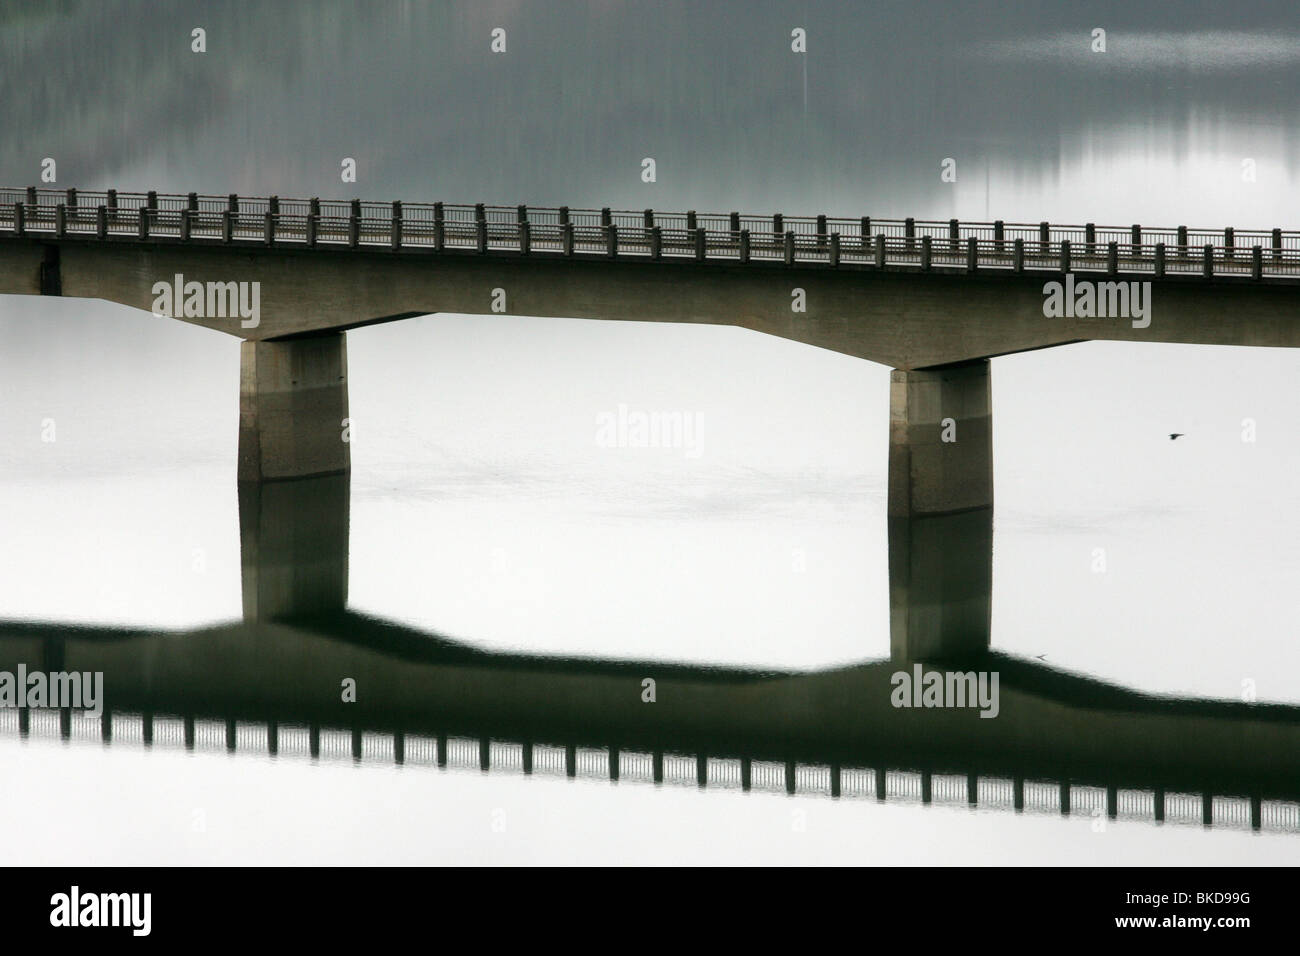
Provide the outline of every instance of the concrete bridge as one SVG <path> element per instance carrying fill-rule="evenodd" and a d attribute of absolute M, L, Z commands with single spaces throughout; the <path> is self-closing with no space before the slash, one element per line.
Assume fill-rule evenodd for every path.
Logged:
<path fill-rule="evenodd" d="M 1093 339 L 1282 347 L 1300 347 L 1300 232 L 1264 229 L 939 222 L 525 207 L 45 190 L 0 189 L 0 292 L 99 298 L 154 312 L 161 287 L 182 292 L 173 317 L 242 338 L 239 479 L 252 482 L 346 473 L 351 464 L 342 426 L 348 407 L 345 332 L 366 325 L 441 311 L 734 325 L 892 366 L 889 489 L 892 652 L 899 657 L 936 659 L 983 652 L 989 643 L 993 486 L 990 357 Z M 1094 283 L 1090 301 L 1110 303 L 1105 319 L 1068 305 L 1057 318 L 1046 315 L 1047 283 Z M 259 309 L 254 320 L 234 313 L 225 297 L 231 283 L 257 284 Z M 1113 313 L 1140 298 L 1149 311 L 1141 321 Z M 968 543 L 964 550 L 932 546 L 956 538 Z"/>

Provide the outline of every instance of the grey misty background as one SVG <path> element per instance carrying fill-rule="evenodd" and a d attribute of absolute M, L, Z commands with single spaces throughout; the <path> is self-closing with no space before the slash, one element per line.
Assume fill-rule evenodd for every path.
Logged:
<path fill-rule="evenodd" d="M 0 141 L 0 179 L 16 185 L 35 181 L 42 156 L 58 158 L 60 184 L 131 189 L 601 206 L 983 218 L 987 178 L 990 217 L 1098 220 L 1105 193 L 1126 188 L 1119 178 L 1141 179 L 1124 209 L 1131 222 L 1171 217 L 1169 169 L 1194 161 L 1210 164 L 1226 209 L 1204 195 L 1182 196 L 1185 216 L 1245 209 L 1296 216 L 1295 165 L 1300 152 L 1300 5 L 1273 3 L 786 3 L 717 1 L 706 3 L 173 3 L 154 5 L 106 2 L 10 5 L 0 43 L 4 129 L 24 131 Z M 1142 156 L 1140 170 L 1097 166 L 1081 181 L 1069 168 L 1112 146 Z M 1242 157 L 1258 161 L 1262 182 L 1233 196 Z M 338 164 L 345 155 L 359 160 L 358 184 L 341 184 Z M 207 29 L 207 54 L 191 54 L 188 35 L 195 25 Z M 790 51 L 790 31 L 798 25 L 809 33 L 806 57 Z M 939 161 L 957 158 L 958 184 L 939 184 Z M 647 155 L 658 162 L 658 183 L 641 184 L 639 163 Z M 1089 51 L 1093 27 L 1107 29 L 1108 53 Z M 507 30 L 507 53 L 488 51 L 493 27 Z M 1031 210 L 1016 201 L 1029 193 L 1038 197 Z"/>

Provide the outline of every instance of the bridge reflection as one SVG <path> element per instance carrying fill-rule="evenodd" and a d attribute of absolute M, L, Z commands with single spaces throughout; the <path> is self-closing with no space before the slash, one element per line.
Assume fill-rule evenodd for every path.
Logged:
<path fill-rule="evenodd" d="M 998 715 L 984 720 L 977 708 L 895 708 L 891 677 L 914 664 L 895 643 L 893 657 L 816 672 L 716 668 L 646 661 L 573 659 L 487 652 L 456 640 L 347 609 L 347 476 L 240 486 L 244 620 L 177 633 L 39 622 L 0 622 L 0 669 L 103 671 L 106 711 L 101 719 L 70 711 L 0 710 L 0 734 L 262 754 L 542 774 L 947 804 L 1300 831 L 1300 707 L 1157 697 L 980 648 L 945 666 L 999 674 Z M 916 534 L 902 522 L 912 567 L 942 566 L 942 556 L 917 556 L 922 545 L 955 556 L 946 572 L 966 608 L 988 606 L 971 581 L 991 587 L 983 558 L 967 553 L 972 540 L 989 547 L 984 517 L 951 528 L 970 527 L 971 542 Z M 943 614 L 942 595 L 925 588 L 922 611 Z M 913 600 L 914 588 L 893 588 L 893 602 Z M 343 701 L 343 680 L 355 680 L 355 702 Z M 882 628 L 881 657 L 891 643 Z"/>

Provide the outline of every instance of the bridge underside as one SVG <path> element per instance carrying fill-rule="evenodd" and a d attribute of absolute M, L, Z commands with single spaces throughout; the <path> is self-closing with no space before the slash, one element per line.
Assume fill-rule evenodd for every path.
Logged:
<path fill-rule="evenodd" d="M 514 315 L 732 325 L 910 370 L 1091 339 L 1289 347 L 1300 347 L 1300 323 L 1295 320 L 1300 285 L 1175 276 L 1152 280 L 1150 326 L 1141 329 L 1120 318 L 1045 318 L 1043 285 L 1055 274 L 1020 275 L 989 271 L 971 275 L 834 269 L 822 264 L 736 266 L 720 262 L 663 261 L 460 253 L 436 255 L 371 250 L 306 250 L 116 241 L 11 239 L 0 244 L 0 293 L 50 294 L 104 299 L 153 312 L 156 282 L 259 282 L 261 321 L 247 328 L 238 317 L 180 317 L 185 321 L 254 341 L 338 331 L 414 315 L 444 312 L 491 315 L 495 308 Z"/>

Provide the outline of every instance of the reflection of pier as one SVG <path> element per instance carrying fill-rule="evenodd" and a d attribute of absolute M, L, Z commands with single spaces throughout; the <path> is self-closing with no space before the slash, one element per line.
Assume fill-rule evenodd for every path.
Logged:
<path fill-rule="evenodd" d="M 1300 785 L 1293 764 L 1300 747 L 1300 707 L 1154 698 L 992 653 L 979 666 L 1001 673 L 999 716 L 982 720 L 975 709 L 893 709 L 889 678 L 898 665 L 884 661 L 813 673 L 735 671 L 638 662 L 566 660 L 488 653 L 374 618 L 343 612 L 308 621 L 234 624 L 181 634 L 75 629 L 45 624 L 0 625 L 0 667 L 104 671 L 109 721 L 72 713 L 13 711 L 0 715 L 0 732 L 253 753 L 420 764 L 838 796 L 965 804 L 1090 815 L 1300 830 Z M 347 676 L 357 681 L 357 702 L 341 702 L 340 681 Z M 643 679 L 656 680 L 656 702 L 642 701 Z"/>

